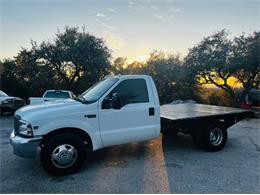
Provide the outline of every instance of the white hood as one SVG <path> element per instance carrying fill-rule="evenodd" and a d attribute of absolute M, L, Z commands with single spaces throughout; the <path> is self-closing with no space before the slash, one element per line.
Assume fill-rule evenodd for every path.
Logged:
<path fill-rule="evenodd" d="M 83 104 L 75 100 L 70 99 L 66 99 L 66 100 L 53 101 L 40 104 L 26 106 L 19 109 L 15 112 L 15 115 L 18 115 L 24 120 L 31 122 L 43 119 L 49 118 L 53 118 L 57 117 L 61 115 L 65 115 L 69 112 L 70 114 L 74 112 L 79 112 L 77 111 L 81 110 Z"/>

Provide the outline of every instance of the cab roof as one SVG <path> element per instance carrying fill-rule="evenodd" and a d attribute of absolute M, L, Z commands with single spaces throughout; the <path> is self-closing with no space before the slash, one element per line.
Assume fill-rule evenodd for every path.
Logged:
<path fill-rule="evenodd" d="M 120 79 L 129 78 L 146 78 L 151 76 L 147 75 L 108 75 L 104 78 L 116 78 Z"/>

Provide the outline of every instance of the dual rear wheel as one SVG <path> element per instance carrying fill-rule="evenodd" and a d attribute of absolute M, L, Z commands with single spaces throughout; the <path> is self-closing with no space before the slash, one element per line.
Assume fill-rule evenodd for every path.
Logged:
<path fill-rule="evenodd" d="M 210 125 L 209 127 L 202 129 L 197 130 L 192 133 L 192 137 L 195 144 L 209 151 L 215 152 L 213 151 L 219 151 L 225 146 L 227 139 L 228 134 L 227 133 L 227 129 L 220 124 L 213 124 L 215 125 Z"/>

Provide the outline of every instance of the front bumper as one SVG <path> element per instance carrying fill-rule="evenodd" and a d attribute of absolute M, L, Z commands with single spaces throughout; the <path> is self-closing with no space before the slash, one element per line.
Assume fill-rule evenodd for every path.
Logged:
<path fill-rule="evenodd" d="M 14 134 L 14 131 L 13 131 L 10 136 L 10 143 L 13 147 L 13 151 L 15 155 L 17 155 L 21 157 L 28 158 L 35 157 L 37 154 L 37 149 L 42 139 L 42 137 L 24 138 Z"/>

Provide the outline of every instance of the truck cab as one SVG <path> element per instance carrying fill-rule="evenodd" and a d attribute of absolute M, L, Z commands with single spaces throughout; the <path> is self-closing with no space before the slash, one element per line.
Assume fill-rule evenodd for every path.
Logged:
<path fill-rule="evenodd" d="M 158 137 L 160 134 L 160 104 L 156 88 L 153 80 L 150 76 L 144 75 L 124 75 L 122 76 L 109 76 L 94 85 L 78 97 L 55 102 L 49 102 L 44 104 L 30 105 L 24 107 L 18 110 L 15 114 L 15 126 L 10 138 L 15 154 L 24 157 L 34 157 L 40 150 L 41 163 L 45 170 L 51 174 L 56 175 L 62 175 L 72 173 L 78 170 L 84 161 L 86 154 L 86 150 L 97 150 L 109 146 L 146 140 Z"/>

